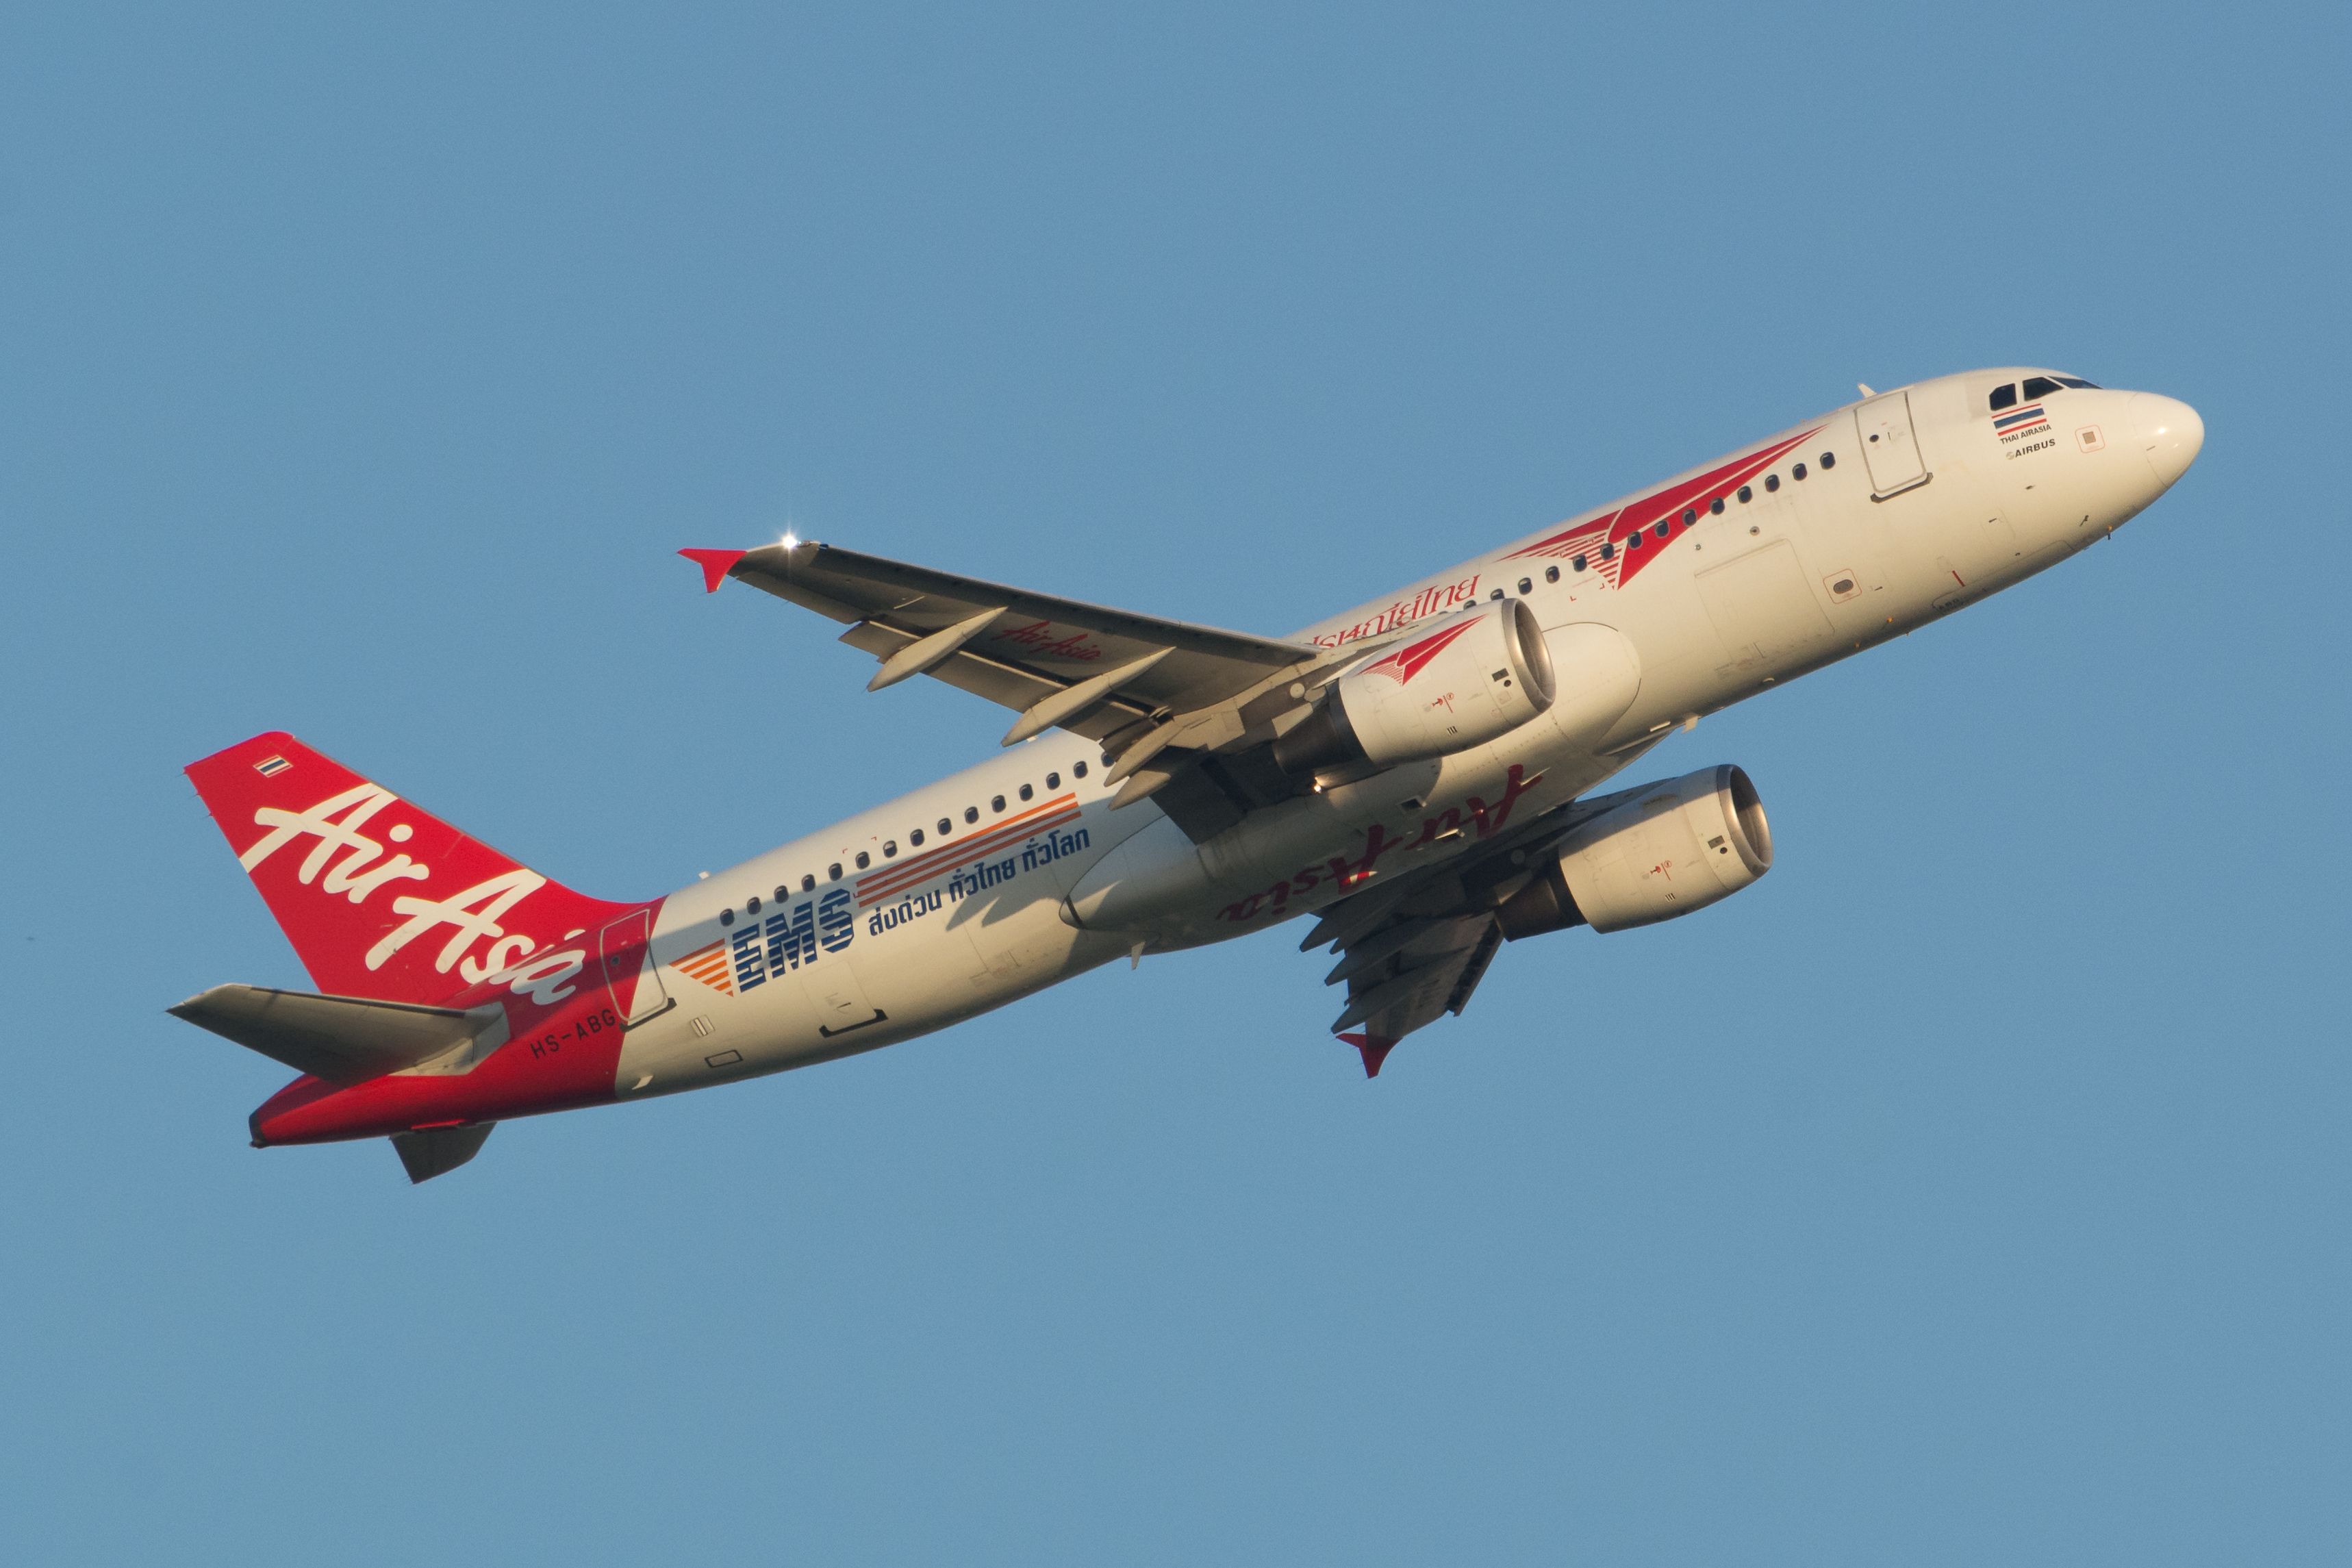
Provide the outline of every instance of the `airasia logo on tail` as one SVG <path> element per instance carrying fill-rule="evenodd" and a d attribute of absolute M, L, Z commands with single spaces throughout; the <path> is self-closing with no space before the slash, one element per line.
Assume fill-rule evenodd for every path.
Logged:
<path fill-rule="evenodd" d="M 345 894 L 357 905 L 384 882 L 396 879 L 425 880 L 430 869 L 401 853 L 360 877 L 359 872 L 383 853 L 383 845 L 359 831 L 370 819 L 398 797 L 374 784 L 362 784 L 299 813 L 267 805 L 253 812 L 254 823 L 271 830 L 239 855 L 239 863 L 249 874 L 285 847 L 309 836 L 318 839 L 297 873 L 304 886 L 314 882 L 338 848 L 352 851 L 344 860 L 328 871 L 324 890 L 331 894 Z M 405 843 L 415 832 L 407 824 L 394 824 L 384 836 L 395 843 Z"/>
<path fill-rule="evenodd" d="M 371 946 L 362 962 L 372 973 L 425 934 L 449 928 L 433 965 L 439 973 L 456 970 L 467 982 L 502 984 L 544 1006 L 573 994 L 568 982 L 585 968 L 584 948 L 530 956 L 540 944 L 529 935 L 509 931 L 501 922 L 520 901 L 547 884 L 545 877 L 517 866 L 439 900 L 405 893 L 393 898 L 389 910 L 406 919 Z M 268 831 L 239 854 L 240 865 L 251 874 L 290 846 L 311 841 L 296 875 L 300 883 L 360 906 L 389 884 L 429 881 L 432 868 L 398 850 L 386 857 L 384 839 L 397 846 L 413 838 L 415 828 L 394 820 L 378 839 L 362 830 L 399 799 L 391 791 L 364 782 L 299 812 L 265 805 L 253 811 L 253 824 Z M 489 944 L 478 958 L 470 951 L 478 942 Z"/>

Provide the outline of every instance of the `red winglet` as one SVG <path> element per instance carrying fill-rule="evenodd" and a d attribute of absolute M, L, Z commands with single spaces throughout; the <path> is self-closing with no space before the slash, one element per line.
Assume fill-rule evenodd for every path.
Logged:
<path fill-rule="evenodd" d="M 1399 1041 L 1365 1034 L 1342 1034 L 1337 1037 L 1359 1050 L 1362 1058 L 1367 1079 L 1377 1077 L 1387 1056 Z"/>
<path fill-rule="evenodd" d="M 705 580 L 707 592 L 715 593 L 735 564 L 749 552 L 743 550 L 696 549 L 680 549 L 677 553 L 701 566 Z"/>

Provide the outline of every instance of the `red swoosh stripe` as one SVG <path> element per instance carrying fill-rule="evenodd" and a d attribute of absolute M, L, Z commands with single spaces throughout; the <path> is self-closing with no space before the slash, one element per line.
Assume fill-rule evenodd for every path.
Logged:
<path fill-rule="evenodd" d="M 1441 630 L 1433 636 L 1395 652 L 1367 667 L 1363 674 L 1380 673 L 1395 680 L 1401 685 L 1405 685 L 1442 651 L 1475 624 L 1475 616 Z"/>
<path fill-rule="evenodd" d="M 1822 432 L 1825 426 L 1819 426 L 1631 502 L 1608 520 L 1606 538 L 1617 542 L 1695 504 L 1702 505 L 1730 492 Z M 1501 557 L 1505 560 L 1563 556 L 1593 543 L 1596 520 L 1588 520 Z M 1636 574 L 1655 552 L 1646 551 L 1623 554 L 1619 582 Z"/>

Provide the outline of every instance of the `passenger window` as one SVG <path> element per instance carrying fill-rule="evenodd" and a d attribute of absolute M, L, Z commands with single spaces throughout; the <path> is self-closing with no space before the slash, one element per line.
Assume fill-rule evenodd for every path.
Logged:
<path fill-rule="evenodd" d="M 1572 558 L 1571 566 L 1575 572 L 1581 573 L 1587 569 L 1588 558 L 1581 553 Z"/>
<path fill-rule="evenodd" d="M 1501 588 L 1496 588 L 1490 592 L 1490 600 L 1500 600 L 1505 596 L 1504 592 Z"/>
<path fill-rule="evenodd" d="M 861 851 L 856 854 L 856 868 L 862 870 L 867 868 L 870 864 L 870 857 L 867 852 Z"/>
<path fill-rule="evenodd" d="M 735 919 L 735 911 L 730 908 L 720 910 L 719 921 L 722 926 L 729 926 L 732 924 Z"/>
<path fill-rule="evenodd" d="M 1060 785 L 1060 774 L 1055 772 L 1049 772 L 1045 776 L 1045 787 L 1049 790 L 1058 789 Z"/>
<path fill-rule="evenodd" d="M 1716 515 L 1721 515 L 1725 510 L 1725 503 L 1723 498 L 1717 497 L 1711 500 L 1709 507 L 1710 513 Z"/>
<path fill-rule="evenodd" d="M 920 847 L 925 841 L 925 831 L 919 827 L 909 832 L 909 843 L 911 847 Z"/>
<path fill-rule="evenodd" d="M 886 840 L 883 846 L 882 852 L 886 858 L 892 858 L 898 853 L 898 843 L 894 840 Z"/>
<path fill-rule="evenodd" d="M 828 880 L 836 881 L 841 879 L 843 873 L 843 868 L 840 863 L 832 863 L 828 868 Z"/>
<path fill-rule="evenodd" d="M 1560 569 L 1556 565 L 1547 566 L 1545 573 L 1545 579 L 1548 584 L 1557 584 L 1560 579 Z"/>
<path fill-rule="evenodd" d="M 2017 385 L 2010 383 L 1996 389 L 1990 395 L 1989 404 L 1990 411 L 1996 413 L 2014 405 L 2017 401 Z"/>
<path fill-rule="evenodd" d="M 1807 468 L 1805 463 L 1799 462 L 1794 465 L 1792 471 L 1792 479 L 1802 482 L 1807 477 Z"/>
<path fill-rule="evenodd" d="M 1030 784 L 1025 783 L 1019 787 L 1018 794 L 1020 799 L 1025 802 L 1034 798 L 1034 787 Z"/>
<path fill-rule="evenodd" d="M 1643 536 L 1638 530 L 1625 540 L 1625 547 L 1628 551 L 1636 550 L 1642 547 L 1643 542 Z"/>
<path fill-rule="evenodd" d="M 977 823 L 979 814 L 977 806 L 968 806 L 963 814 L 965 821 L 968 825 Z"/>
<path fill-rule="evenodd" d="M 761 900 L 756 894 L 748 899 L 746 913 L 756 916 L 761 905 Z"/>
<path fill-rule="evenodd" d="M 1695 525 L 1697 514 L 1695 509 L 1686 508 L 1683 514 L 1683 521 L 1685 526 Z"/>
<path fill-rule="evenodd" d="M 814 890 L 816 884 L 816 878 L 812 874 L 804 874 L 801 883 L 802 892 L 811 892 Z"/>
<path fill-rule="evenodd" d="M 1074 765 L 1073 773 L 1076 777 L 1083 779 L 1087 775 L 1088 764 L 1083 760 Z"/>
<path fill-rule="evenodd" d="M 1522 577 L 1517 584 L 1517 592 L 1523 595 L 1530 594 L 1532 590 L 1532 583 L 1529 578 Z"/>
<path fill-rule="evenodd" d="M 1780 487 L 1780 482 L 1779 477 L 1776 473 L 1766 476 L 1765 488 L 1768 492 L 1776 492 Z"/>
<path fill-rule="evenodd" d="M 991 806 L 992 812 L 1002 813 L 1006 807 L 1005 796 L 1001 795 L 992 796 Z"/>
<path fill-rule="evenodd" d="M 775 901 L 781 904 L 787 900 L 790 895 L 790 889 L 788 884 L 780 884 L 776 889 L 774 894 Z"/>
<path fill-rule="evenodd" d="M 1601 560 L 1608 561 L 1614 558 L 1615 549 L 1613 542 L 1605 542 L 1601 545 L 1600 553 Z"/>
<path fill-rule="evenodd" d="M 2047 377 L 2032 377 L 2024 382 L 2022 391 L 2023 397 L 2030 400 L 2047 396 L 2061 389 L 2060 383 Z"/>
<path fill-rule="evenodd" d="M 1671 520 L 1662 520 L 1654 525 L 1653 531 L 1655 536 L 1662 540 L 1669 536 L 1672 525 Z"/>
<path fill-rule="evenodd" d="M 937 832 L 943 837 L 950 836 L 952 831 L 952 823 L 950 817 L 942 817 L 937 821 Z"/>
<path fill-rule="evenodd" d="M 1825 450 L 1820 454 L 1819 459 L 1821 468 L 1825 471 L 1834 468 L 1835 459 L 1833 451 Z"/>
<path fill-rule="evenodd" d="M 1751 502 L 1753 495 L 1752 489 L 1748 486 L 1743 485 L 1737 493 L 1737 499 L 1743 503 Z"/>

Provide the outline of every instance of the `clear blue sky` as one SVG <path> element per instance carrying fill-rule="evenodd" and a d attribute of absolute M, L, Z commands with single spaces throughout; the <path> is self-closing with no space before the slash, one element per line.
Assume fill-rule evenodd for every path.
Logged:
<path fill-rule="evenodd" d="M 23 1563 L 566 1563 L 587 1562 L 2053 1564 L 2340 1561 L 2352 1547 L 2352 1067 L 2346 1059 L 2345 536 L 2347 26 L 2341 7 L 1719 8 L 1539 11 L 685 7 L 126 8 L 19 5 L 0 23 L 0 628 L 8 1131 L 0 1140 L 0 1554 Z M 1956 619 L 1700 725 L 1646 771 L 1740 761 L 1765 792 L 1780 861 L 1750 893 L 1682 923 L 1513 947 L 1463 1017 L 1415 1037 L 1372 1084 L 1324 1030 L 1336 1004 L 1287 936 L 1100 973 L 939 1037 L 711 1094 L 507 1125 L 464 1173 L 411 1190 L 383 1143 L 252 1152 L 242 1120 L 286 1075 L 162 1012 L 207 984 L 303 978 L 177 770 L 220 745 L 281 725 L 557 877 L 641 898 L 987 753 L 1003 715 L 926 682 L 865 696 L 869 665 L 814 618 L 740 590 L 709 600 L 673 549 L 806 535 L 1140 609 L 1276 633 L 1883 384 L 2020 361 L 2190 399 L 2210 435 L 2188 480 L 2112 542 Z"/>

